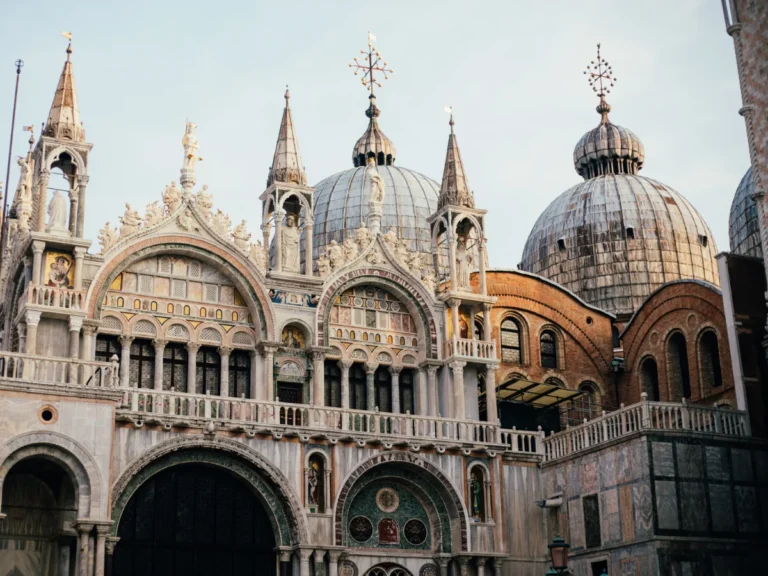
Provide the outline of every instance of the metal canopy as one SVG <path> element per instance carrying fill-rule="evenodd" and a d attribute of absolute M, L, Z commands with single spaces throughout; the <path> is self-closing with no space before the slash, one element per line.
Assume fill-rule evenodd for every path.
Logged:
<path fill-rule="evenodd" d="M 499 401 L 516 402 L 530 405 L 538 409 L 549 408 L 574 399 L 584 394 L 584 391 L 564 389 L 555 384 L 536 382 L 524 379 L 518 379 L 505 382 L 497 387 L 497 397 Z"/>

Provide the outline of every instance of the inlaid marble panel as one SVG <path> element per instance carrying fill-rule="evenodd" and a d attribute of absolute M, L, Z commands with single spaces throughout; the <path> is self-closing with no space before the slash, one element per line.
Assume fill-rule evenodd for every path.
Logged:
<path fill-rule="evenodd" d="M 729 472 L 727 460 L 728 453 L 726 448 L 720 447 L 707 446 L 705 449 L 707 474 L 708 478 L 716 480 L 729 480 Z"/>
<path fill-rule="evenodd" d="M 581 494 L 581 466 L 579 461 L 568 461 L 566 465 L 567 487 L 566 496 L 570 498 Z"/>
<path fill-rule="evenodd" d="M 730 485 L 709 484 L 709 496 L 712 521 L 712 530 L 716 532 L 730 532 L 735 530 L 735 524 L 734 520 L 732 491 Z"/>
<path fill-rule="evenodd" d="M 632 493 L 634 517 L 634 530 L 635 534 L 638 539 L 648 536 L 653 532 L 653 512 L 650 485 L 645 483 L 632 485 Z"/>
<path fill-rule="evenodd" d="M 619 503 L 618 490 L 614 488 L 600 493 L 600 505 L 601 521 L 600 526 L 601 530 L 602 544 L 605 545 L 621 541 L 622 537 L 621 522 L 619 512 Z"/>
<path fill-rule="evenodd" d="M 698 445 L 678 443 L 676 448 L 677 456 L 678 476 L 682 478 L 703 478 L 703 464 L 702 447 Z"/>
<path fill-rule="evenodd" d="M 706 502 L 704 484 L 699 482 L 681 482 L 679 486 L 680 491 L 682 522 L 682 529 L 690 531 L 704 531 L 709 529 L 706 506 L 702 505 Z"/>
<path fill-rule="evenodd" d="M 731 455 L 732 471 L 734 481 L 741 482 L 751 482 L 753 479 L 752 467 L 750 451 L 745 449 L 731 448 Z"/>
<path fill-rule="evenodd" d="M 757 506 L 756 491 L 754 487 L 740 486 L 735 486 L 734 490 L 735 494 L 736 509 L 738 524 L 738 532 L 755 532 L 759 531 L 758 511 Z"/>
<path fill-rule="evenodd" d="M 652 442 L 652 448 L 654 471 L 655 475 L 660 476 L 674 476 L 675 472 L 673 454 L 673 447 L 672 443 L 666 442 Z"/>
<path fill-rule="evenodd" d="M 569 526 L 571 542 L 572 547 L 577 548 L 582 548 L 585 546 L 584 531 L 584 525 L 583 512 L 581 498 L 575 498 L 568 502 L 568 508 Z"/>
<path fill-rule="evenodd" d="M 631 542 L 634 538 L 634 514 L 632 500 L 632 485 L 624 485 L 619 488 L 619 514 L 621 525 L 621 538 L 623 542 Z"/>
<path fill-rule="evenodd" d="M 658 525 L 660 529 L 679 529 L 679 524 L 677 508 L 677 498 L 675 485 L 675 481 L 655 481 L 656 501 L 656 506 L 658 521 Z"/>
<path fill-rule="evenodd" d="M 581 490 L 584 494 L 596 492 L 598 488 L 597 459 L 595 458 L 585 458 L 583 462 L 582 473 L 582 483 Z"/>
<path fill-rule="evenodd" d="M 599 476 L 599 487 L 602 490 L 616 486 L 616 465 L 617 455 L 616 451 L 611 450 L 600 453 L 599 460 L 599 466 L 598 470 Z"/>

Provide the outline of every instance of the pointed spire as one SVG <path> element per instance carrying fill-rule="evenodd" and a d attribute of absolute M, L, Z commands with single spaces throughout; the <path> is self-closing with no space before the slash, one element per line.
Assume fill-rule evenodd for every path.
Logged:
<path fill-rule="evenodd" d="M 284 97 L 286 102 L 282 118 L 272 164 L 267 181 L 267 188 L 275 182 L 292 183 L 306 186 L 307 181 L 299 149 L 298 140 L 296 136 L 289 104 L 290 94 L 287 85 Z"/>
<path fill-rule="evenodd" d="M 474 198 L 466 177 L 456 136 L 454 132 L 454 121 L 452 108 L 445 109 L 451 114 L 449 123 L 451 130 L 449 137 L 443 177 L 438 202 L 438 208 L 450 205 L 464 206 L 470 208 L 475 208 Z"/>
<path fill-rule="evenodd" d="M 71 58 L 72 50 L 71 39 L 66 50 L 67 56 L 59 81 L 43 134 L 50 137 L 79 142 L 85 142 L 85 134 L 80 117 L 77 101 L 77 95 Z"/>

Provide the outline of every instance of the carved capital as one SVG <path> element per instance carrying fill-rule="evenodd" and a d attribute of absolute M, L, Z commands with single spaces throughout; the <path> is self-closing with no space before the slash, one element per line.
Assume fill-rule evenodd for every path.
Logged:
<path fill-rule="evenodd" d="M 69 331 L 78 331 L 82 328 L 83 324 L 83 317 L 77 316 L 69 316 Z"/>
<path fill-rule="evenodd" d="M 483 567 L 487 564 L 488 558 L 484 557 L 476 557 L 475 560 L 477 566 L 479 567 Z"/>
<path fill-rule="evenodd" d="M 319 351 L 313 350 L 311 353 L 313 362 L 316 362 L 320 361 L 321 362 L 325 360 L 325 351 Z"/>
<path fill-rule="evenodd" d="M 33 253 L 41 253 L 44 251 L 46 243 L 42 241 L 33 241 L 32 243 L 32 247 Z"/>
<path fill-rule="evenodd" d="M 185 345 L 187 350 L 189 354 L 196 354 L 199 349 L 200 349 L 201 345 L 201 344 L 194 342 L 187 342 Z"/>
<path fill-rule="evenodd" d="M 229 347 L 219 347 L 218 350 L 221 357 L 226 357 L 228 358 L 233 350 L 233 348 Z"/>
<path fill-rule="evenodd" d="M 154 339 L 153 342 L 154 349 L 156 354 L 162 354 L 164 351 L 164 349 L 168 343 L 168 341 L 166 340 L 158 339 Z"/>
<path fill-rule="evenodd" d="M 74 250 L 74 255 L 75 259 L 82 259 L 86 253 L 86 249 L 83 247 L 75 247 Z"/>
<path fill-rule="evenodd" d="M 403 368 L 403 366 L 398 366 L 390 365 L 389 368 L 390 372 L 393 376 L 395 375 L 399 375 Z"/>
<path fill-rule="evenodd" d="M 483 303 L 482 306 L 484 311 L 486 312 L 490 312 L 493 307 L 493 304 L 489 303 Z"/>
<path fill-rule="evenodd" d="M 436 365 L 431 365 L 427 366 L 428 375 L 430 378 L 434 378 L 436 374 L 440 367 Z"/>
<path fill-rule="evenodd" d="M 462 361 L 455 361 L 449 364 L 449 365 L 452 370 L 453 370 L 454 374 L 463 374 L 463 371 L 467 363 Z"/>
<path fill-rule="evenodd" d="M 41 312 L 37 311 L 27 310 L 25 314 L 25 322 L 29 328 L 29 326 L 38 326 L 41 316 Z"/>
<path fill-rule="evenodd" d="M 120 343 L 123 348 L 130 347 L 135 337 L 131 336 L 123 335 L 118 338 L 118 339 Z"/>
<path fill-rule="evenodd" d="M 82 328 L 84 336 L 88 336 L 89 337 L 95 334 L 98 328 L 94 326 L 90 325 L 84 324 Z"/>
<path fill-rule="evenodd" d="M 367 363 L 365 364 L 366 374 L 371 375 L 375 372 L 378 367 L 378 363 Z"/>
<path fill-rule="evenodd" d="M 95 523 L 87 519 L 78 519 L 73 526 L 81 535 L 86 534 L 90 534 L 94 527 Z"/>
<path fill-rule="evenodd" d="M 461 300 L 453 298 L 448 300 L 448 303 L 451 308 L 455 310 L 458 309 Z"/>
<path fill-rule="evenodd" d="M 105 543 L 105 550 L 106 554 L 110 556 L 113 555 L 114 551 L 116 545 L 120 539 L 119 537 L 107 537 Z"/>
<path fill-rule="evenodd" d="M 78 175 L 76 179 L 77 179 L 77 182 L 78 186 L 86 186 L 89 182 L 89 176 L 84 174 L 82 175 Z"/>

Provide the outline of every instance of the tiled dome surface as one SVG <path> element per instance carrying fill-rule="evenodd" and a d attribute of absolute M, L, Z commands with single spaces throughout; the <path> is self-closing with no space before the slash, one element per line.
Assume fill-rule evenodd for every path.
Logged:
<path fill-rule="evenodd" d="M 760 238 L 758 212 L 757 206 L 752 196 L 754 192 L 754 185 L 751 166 L 742 179 L 737 189 L 730 209 L 729 226 L 730 248 L 733 253 L 750 256 L 762 257 L 762 247 Z"/>

